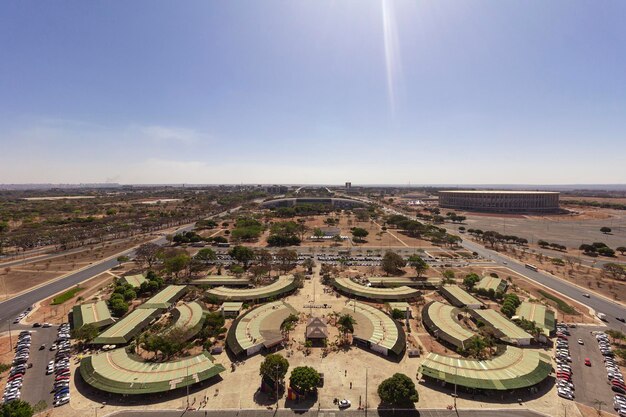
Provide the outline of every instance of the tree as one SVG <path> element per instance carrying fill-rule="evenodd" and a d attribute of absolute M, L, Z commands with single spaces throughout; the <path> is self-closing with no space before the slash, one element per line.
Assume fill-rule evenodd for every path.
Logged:
<path fill-rule="evenodd" d="M 313 368 L 308 366 L 303 366 L 301 367 L 297 367 L 292 370 L 289 381 L 290 381 L 290 386 L 298 392 L 304 394 L 309 393 L 315 391 L 319 383 L 321 378 L 319 373 Z"/>
<path fill-rule="evenodd" d="M 487 343 L 485 338 L 478 336 L 474 336 L 469 339 L 465 345 L 465 349 L 464 350 L 466 354 L 470 357 L 478 359 L 484 359 L 484 351 L 487 347 Z"/>
<path fill-rule="evenodd" d="M 159 258 L 160 253 L 162 252 L 162 248 L 158 244 L 152 243 L 146 243 L 141 245 L 136 249 L 135 254 L 135 259 L 147 265 L 150 270 L 154 264 Z"/>
<path fill-rule="evenodd" d="M 288 370 L 289 366 L 289 362 L 282 356 L 278 354 L 270 354 L 265 357 L 264 361 L 260 364 L 260 375 L 273 381 L 277 385 L 283 380 Z"/>
<path fill-rule="evenodd" d="M 354 333 L 354 324 L 356 324 L 356 320 L 352 316 L 348 314 L 344 314 L 339 317 L 337 321 L 338 328 L 344 339 L 348 333 Z"/>
<path fill-rule="evenodd" d="M 420 278 L 423 274 L 429 267 L 429 265 L 418 255 L 413 255 L 408 258 L 408 262 L 410 266 L 414 268 L 416 272 L 418 278 Z"/>
<path fill-rule="evenodd" d="M 238 245 L 234 247 L 229 251 L 229 255 L 236 260 L 242 264 L 247 269 L 249 263 L 255 258 L 255 254 L 253 250 L 247 247 Z"/>
<path fill-rule="evenodd" d="M 199 250 L 194 257 L 194 259 L 203 263 L 206 264 L 213 262 L 217 260 L 217 256 L 214 250 L 213 250 L 209 248 L 204 248 L 200 250 Z"/>
<path fill-rule="evenodd" d="M 380 398 L 383 403 L 395 406 L 414 406 L 412 405 L 420 399 L 414 383 L 411 378 L 404 374 L 396 373 L 393 376 L 383 381 L 379 386 L 377 391 Z"/>
<path fill-rule="evenodd" d="M 618 247 L 615 249 L 622 254 L 620 255 L 624 255 L 626 252 L 626 247 L 622 246 Z"/>
<path fill-rule="evenodd" d="M 303 261 L 302 265 L 306 268 L 308 273 L 311 274 L 313 269 L 315 266 L 315 261 L 311 258 L 307 258 Z"/>
<path fill-rule="evenodd" d="M 120 255 L 122 256 L 118 256 L 116 260 L 121 266 L 121 264 L 129 261 L 130 259 L 129 257 L 125 255 Z"/>
<path fill-rule="evenodd" d="M 320 238 L 324 237 L 324 232 L 319 228 L 315 228 L 313 232 L 313 236 L 317 239 L 322 239 Z"/>
<path fill-rule="evenodd" d="M 363 239 L 369 235 L 368 231 L 362 228 L 354 227 L 356 228 L 352 228 L 351 232 L 353 236 L 353 240 L 356 242 L 360 243 L 366 241 Z"/>
<path fill-rule="evenodd" d="M 611 233 L 612 229 L 609 227 L 604 226 L 606 227 L 601 227 L 600 230 L 602 233 L 607 234 Z"/>
<path fill-rule="evenodd" d="M 181 249 L 181 251 L 170 252 L 164 257 L 163 262 L 166 271 L 170 274 L 172 274 L 178 279 L 179 275 L 183 270 L 189 266 L 191 259 L 188 253 Z"/>
<path fill-rule="evenodd" d="M 110 306 L 111 312 L 114 316 L 119 317 L 123 316 L 128 311 L 129 307 L 127 303 L 123 300 L 123 296 L 120 295 L 121 298 L 112 298 L 110 301 Z"/>
<path fill-rule="evenodd" d="M 32 417 L 34 413 L 32 406 L 28 402 L 18 399 L 0 405 L 0 417 Z"/>
<path fill-rule="evenodd" d="M 98 328 L 94 324 L 90 323 L 84 325 L 77 329 L 72 329 L 71 334 L 72 337 L 82 343 L 87 343 L 94 339 L 94 338 L 98 336 L 99 332 Z"/>
<path fill-rule="evenodd" d="M 257 263 L 267 271 L 270 276 L 272 268 L 274 259 L 272 254 L 268 250 L 264 249 L 260 249 L 255 252 L 255 259 Z"/>
<path fill-rule="evenodd" d="M 405 318 L 406 312 L 399 309 L 395 309 L 395 307 L 392 311 L 392 318 L 395 320 L 402 320 Z"/>
<path fill-rule="evenodd" d="M 387 251 L 383 257 L 382 262 L 382 268 L 387 274 L 392 275 L 402 272 L 400 268 L 406 267 L 406 263 L 402 257 L 396 253 L 391 251 Z"/>
<path fill-rule="evenodd" d="M 298 259 L 298 255 L 295 250 L 281 249 L 275 255 L 276 260 L 278 263 L 278 267 L 281 272 L 286 273 L 291 270 L 295 267 Z"/>
<path fill-rule="evenodd" d="M 469 290 L 470 290 L 474 287 L 476 283 L 480 281 L 481 279 L 476 273 L 467 274 L 463 281 L 463 285 Z"/>

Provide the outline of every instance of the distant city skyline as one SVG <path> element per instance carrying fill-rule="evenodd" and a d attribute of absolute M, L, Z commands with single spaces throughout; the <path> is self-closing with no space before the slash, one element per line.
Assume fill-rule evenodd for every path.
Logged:
<path fill-rule="evenodd" d="M 521 2 L 390 1 L 242 2 L 141 2 L 5 2 L 0 5 L 1 48 L 0 81 L 0 183 L 243 184 L 368 184 L 511 185 L 626 184 L 626 3 L 614 0 L 597 4 L 581 1 Z"/>

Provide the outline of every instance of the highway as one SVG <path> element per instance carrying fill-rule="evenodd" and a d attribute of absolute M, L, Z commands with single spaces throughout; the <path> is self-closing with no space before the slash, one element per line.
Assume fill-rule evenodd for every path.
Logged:
<path fill-rule="evenodd" d="M 490 259 L 500 265 L 508 268 L 526 277 L 574 300 L 593 309 L 596 312 L 601 312 L 607 315 L 606 322 L 611 328 L 626 332 L 626 324 L 616 320 L 616 316 L 626 318 L 626 307 L 620 304 L 570 283 L 562 279 L 545 274 L 540 271 L 536 272 L 525 267 L 523 263 L 503 255 L 475 242 L 463 239 L 461 245 L 469 251 L 477 253 L 484 258 Z M 412 215 L 400 212 L 394 208 L 390 207 L 385 207 L 389 213 L 402 215 L 416 220 L 422 222 L 424 222 Z M 583 297 L 584 292 L 591 294 L 590 298 Z M 449 228 L 448 232 L 453 233 L 457 231 Z"/>
<path fill-rule="evenodd" d="M 540 272 L 536 272 L 527 268 L 520 262 L 504 256 L 477 243 L 468 240 L 464 240 L 461 245 L 468 250 L 477 253 L 481 256 L 492 260 L 497 264 L 504 266 L 534 281 L 544 285 L 550 288 L 556 292 L 564 295 L 584 305 L 588 306 L 597 312 L 601 312 L 607 314 L 607 322 L 611 327 L 622 331 L 626 331 L 626 325 L 616 320 L 616 317 L 626 317 L 626 308 L 622 305 L 590 292 L 591 297 L 587 298 L 582 295 L 588 291 L 563 280 Z"/>
<path fill-rule="evenodd" d="M 43 300 L 102 273 L 112 268 L 118 264 L 116 255 L 114 258 L 93 264 L 87 268 L 76 272 L 70 275 L 34 289 L 30 291 L 9 299 L 0 303 L 0 333 L 8 330 L 9 326 L 18 315 L 37 302 Z M 229 212 L 237 211 L 241 206 L 207 217 L 210 218 L 221 217 Z M 187 225 L 176 230 L 175 233 L 192 230 L 194 225 Z M 152 242 L 163 245 L 166 241 L 165 235 Z M 121 253 L 130 257 L 134 256 L 134 248 Z"/>

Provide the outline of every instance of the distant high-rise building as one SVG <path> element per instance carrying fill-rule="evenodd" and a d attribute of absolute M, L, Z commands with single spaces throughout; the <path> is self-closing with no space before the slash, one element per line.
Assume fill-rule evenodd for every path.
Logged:
<path fill-rule="evenodd" d="M 345 188 L 347 189 L 351 189 L 351 182 L 346 182 L 345 184 Z"/>

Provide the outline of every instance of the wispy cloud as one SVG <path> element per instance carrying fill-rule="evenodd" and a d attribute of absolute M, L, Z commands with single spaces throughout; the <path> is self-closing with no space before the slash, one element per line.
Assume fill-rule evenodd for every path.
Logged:
<path fill-rule="evenodd" d="M 161 143 L 166 142 L 177 142 L 187 144 L 192 144 L 197 142 L 201 136 L 196 130 L 187 128 L 158 125 L 150 125 L 146 126 L 134 126 L 129 129 L 130 133 L 138 133 L 141 138 Z"/>

